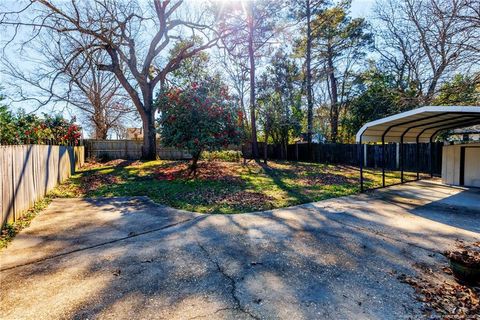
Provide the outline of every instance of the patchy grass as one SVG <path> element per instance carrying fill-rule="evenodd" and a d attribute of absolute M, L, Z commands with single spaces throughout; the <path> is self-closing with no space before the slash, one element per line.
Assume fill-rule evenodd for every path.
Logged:
<path fill-rule="evenodd" d="M 19 220 L 12 224 L 6 224 L 0 234 L 0 249 L 5 248 L 18 232 L 29 225 L 32 219 L 50 203 L 53 198 L 86 197 L 147 196 L 158 203 L 185 210 L 206 213 L 239 213 L 273 209 L 357 193 L 359 189 L 359 168 L 348 166 L 308 163 L 270 161 L 268 166 L 251 161 L 246 166 L 229 158 L 224 161 L 203 161 L 195 177 L 189 176 L 188 161 L 137 161 L 113 160 L 106 163 L 88 163 L 76 174 L 68 180 L 51 191 L 44 199 L 39 201 Z M 365 188 L 381 187 L 381 171 L 364 170 Z M 387 172 L 386 179 L 387 185 L 399 182 L 399 172 Z M 406 173 L 406 179 L 414 179 L 413 173 Z"/>
<path fill-rule="evenodd" d="M 181 161 L 164 161 L 132 162 L 117 160 L 102 164 L 90 164 L 54 191 L 53 195 L 63 197 L 99 197 L 128 196 L 147 196 L 158 203 L 186 210 L 205 213 L 238 213 L 265 210 L 353 194 L 359 191 L 359 173 L 357 168 L 349 166 L 273 161 L 266 166 L 252 161 L 246 165 L 239 163 L 212 161 L 201 162 L 198 174 L 194 177 L 188 175 L 188 163 Z M 380 174 L 367 170 L 365 174 L 365 184 L 367 188 L 380 186 L 381 180 Z M 398 182 L 398 173 L 387 172 L 387 184 Z"/>
<path fill-rule="evenodd" d="M 20 219 L 13 223 L 9 223 L 5 224 L 0 234 L 0 250 L 6 247 L 18 233 L 23 229 L 29 226 L 34 217 L 44 209 L 46 208 L 51 201 L 52 197 L 51 195 L 47 195 L 46 197 L 41 200 L 37 201 L 32 208 L 28 209 L 25 213 Z"/>

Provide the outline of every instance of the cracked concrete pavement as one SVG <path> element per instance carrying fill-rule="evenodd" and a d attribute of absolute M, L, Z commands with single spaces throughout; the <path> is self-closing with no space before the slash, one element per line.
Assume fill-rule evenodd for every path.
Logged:
<path fill-rule="evenodd" d="M 237 215 L 200 215 L 157 205 L 145 198 L 57 199 L 26 229 L 19 234 L 9 247 L 0 252 L 0 318 L 7 319 L 310 319 L 326 318 L 339 319 L 398 319 L 421 318 L 421 304 L 415 300 L 413 289 L 396 278 L 400 274 L 416 275 L 424 265 L 438 271 L 447 262 L 440 252 L 454 245 L 454 240 L 478 241 L 480 237 L 480 190 L 448 187 L 428 182 L 419 182 L 383 189 L 370 193 L 334 199 L 271 211 Z"/>

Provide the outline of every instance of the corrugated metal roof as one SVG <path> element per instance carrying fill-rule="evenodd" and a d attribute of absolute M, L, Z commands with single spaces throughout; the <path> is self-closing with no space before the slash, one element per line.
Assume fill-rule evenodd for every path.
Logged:
<path fill-rule="evenodd" d="M 370 122 L 364 125 L 357 133 L 356 138 L 356 142 L 381 142 L 383 137 L 384 142 L 401 142 L 403 136 L 403 142 L 428 142 L 444 130 L 462 128 L 480 124 L 480 106 L 427 106 L 405 112 Z"/>

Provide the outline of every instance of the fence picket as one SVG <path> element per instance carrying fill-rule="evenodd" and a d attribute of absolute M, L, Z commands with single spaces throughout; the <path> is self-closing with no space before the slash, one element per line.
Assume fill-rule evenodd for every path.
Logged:
<path fill-rule="evenodd" d="M 74 172 L 73 168 L 78 168 L 84 164 L 83 147 L 72 147 L 45 145 L 15 145 L 13 146 L 0 146 L 0 210 L 1 226 L 8 222 L 13 222 L 21 218 L 23 213 L 60 182 L 65 180 Z M 82 155 L 77 159 L 74 155 Z"/>

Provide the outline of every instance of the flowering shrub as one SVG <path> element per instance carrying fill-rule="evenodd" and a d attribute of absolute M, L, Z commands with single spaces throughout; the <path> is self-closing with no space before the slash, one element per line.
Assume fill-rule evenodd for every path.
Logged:
<path fill-rule="evenodd" d="M 160 96 L 158 101 L 161 114 L 160 123 L 161 138 L 164 145 L 188 150 L 193 157 L 191 167 L 192 172 L 196 171 L 198 161 L 203 151 L 215 151 L 232 144 L 239 143 L 241 134 L 239 129 L 238 114 L 234 108 L 226 88 L 215 83 L 215 82 L 201 84 L 193 83 L 191 87 L 184 90 L 172 89 Z"/>
<path fill-rule="evenodd" d="M 75 119 L 68 121 L 59 115 L 54 116 L 46 115 L 46 113 L 42 119 L 36 115 L 22 112 L 14 114 L 8 110 L 5 106 L 0 106 L 0 144 L 7 144 L 11 145 L 22 144 L 45 144 L 68 145 L 77 145 L 81 136 L 80 127 L 74 123 Z"/>

